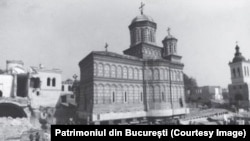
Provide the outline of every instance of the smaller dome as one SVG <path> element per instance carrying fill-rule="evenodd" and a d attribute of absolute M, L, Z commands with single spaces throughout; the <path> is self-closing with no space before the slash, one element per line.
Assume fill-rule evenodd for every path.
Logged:
<path fill-rule="evenodd" d="M 169 28 L 167 29 L 168 35 L 163 39 L 166 40 L 172 39 L 177 40 L 177 38 L 175 38 L 172 34 L 171 36 L 170 30 L 172 29 Z"/>
<path fill-rule="evenodd" d="M 233 63 L 238 62 L 246 61 L 245 57 L 241 56 L 237 56 L 233 58 Z"/>
<path fill-rule="evenodd" d="M 143 21 L 147 21 L 154 22 L 154 20 L 149 16 L 142 14 L 143 15 L 139 15 L 135 17 L 132 21 L 132 23 Z"/>
<path fill-rule="evenodd" d="M 236 49 L 235 57 L 233 59 L 233 63 L 238 62 L 246 61 L 245 57 L 243 56 L 242 55 L 240 51 L 239 52 L 239 47 L 237 44 L 235 49 Z"/>
<path fill-rule="evenodd" d="M 164 40 L 173 39 L 177 39 L 175 37 L 171 35 L 167 35 L 164 39 Z"/>

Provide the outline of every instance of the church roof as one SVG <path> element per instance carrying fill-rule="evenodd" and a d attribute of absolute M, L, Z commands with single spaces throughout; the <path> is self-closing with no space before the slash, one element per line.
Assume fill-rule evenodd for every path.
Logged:
<path fill-rule="evenodd" d="M 153 18 L 144 14 L 140 15 L 139 15 L 135 17 L 132 21 L 132 23 L 144 21 L 147 21 L 154 22 Z"/>
<path fill-rule="evenodd" d="M 239 47 L 237 44 L 235 50 L 236 48 L 236 52 L 232 62 L 234 63 L 239 62 L 246 61 L 245 57 L 243 56 L 242 55 L 240 51 L 239 52 Z"/>
<path fill-rule="evenodd" d="M 125 55 L 112 52 L 106 51 L 94 51 L 91 53 L 95 54 L 108 56 L 121 58 L 125 59 L 138 60 L 143 60 L 141 59 L 140 58 L 128 55 Z"/>

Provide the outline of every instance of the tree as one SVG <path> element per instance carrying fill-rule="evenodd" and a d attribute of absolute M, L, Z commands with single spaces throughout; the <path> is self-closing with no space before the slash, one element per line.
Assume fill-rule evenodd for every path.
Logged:
<path fill-rule="evenodd" d="M 197 84 L 196 79 L 193 78 L 188 76 L 188 75 L 184 73 L 183 75 L 184 79 L 185 91 L 186 102 L 190 102 L 192 101 L 190 95 L 192 95 L 192 92 L 193 94 L 196 88 L 197 88 Z"/>

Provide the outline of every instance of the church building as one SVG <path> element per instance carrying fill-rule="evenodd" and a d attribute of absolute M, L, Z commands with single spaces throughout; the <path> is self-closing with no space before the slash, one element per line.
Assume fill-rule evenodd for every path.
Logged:
<path fill-rule="evenodd" d="M 250 105 L 250 94 L 249 90 L 250 84 L 250 75 L 249 71 L 250 65 L 250 60 L 246 60 L 244 56 L 241 54 L 240 49 L 238 45 L 236 45 L 236 52 L 232 62 L 229 62 L 229 64 L 231 72 L 231 79 L 232 83 L 228 86 L 229 90 L 229 96 L 230 104 L 233 105 L 237 106 L 239 108 L 243 108 L 248 109 Z"/>
<path fill-rule="evenodd" d="M 141 7 L 141 14 L 135 17 L 129 26 L 130 38 L 130 47 L 123 52 L 124 54 L 115 53 L 107 50 L 107 43 L 106 46 L 106 51 L 94 51 L 87 55 L 84 59 L 79 62 L 80 72 L 80 92 L 78 98 L 78 118 L 88 124 L 112 124 L 127 123 L 137 121 L 139 122 L 144 120 L 155 122 L 161 120 L 167 120 L 171 117 L 181 116 L 189 113 L 189 109 L 186 106 L 184 93 L 183 70 L 184 65 L 181 61 L 182 56 L 178 55 L 177 42 L 178 40 L 170 33 L 170 29 L 168 29 L 168 34 L 162 41 L 163 47 L 156 45 L 156 33 L 157 25 L 151 17 L 143 14 L 143 4 Z"/>

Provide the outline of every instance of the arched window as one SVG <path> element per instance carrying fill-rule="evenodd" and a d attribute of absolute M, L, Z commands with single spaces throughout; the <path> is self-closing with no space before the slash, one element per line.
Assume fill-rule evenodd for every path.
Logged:
<path fill-rule="evenodd" d="M 114 78 L 116 77 L 116 66 L 112 65 L 111 68 L 111 77 Z"/>
<path fill-rule="evenodd" d="M 104 104 L 111 103 L 111 96 L 110 89 L 110 85 L 105 85 L 105 89 L 104 87 L 105 91 L 104 94 L 105 92 L 104 97 Z"/>
<path fill-rule="evenodd" d="M 56 79 L 54 77 L 52 80 L 52 86 L 55 87 L 56 85 Z"/>
<path fill-rule="evenodd" d="M 137 41 L 135 41 L 136 35 L 136 31 L 134 30 L 132 31 L 131 32 L 131 36 L 132 34 L 131 39 L 131 44 L 133 44 Z"/>
<path fill-rule="evenodd" d="M 159 102 L 161 98 L 160 87 L 159 86 L 155 86 L 154 89 L 154 100 L 157 102 Z"/>
<path fill-rule="evenodd" d="M 160 74 L 159 72 L 160 80 L 164 80 L 164 73 L 163 69 L 160 69 Z"/>
<path fill-rule="evenodd" d="M 166 100 L 166 101 L 170 102 L 168 101 L 171 101 L 170 91 L 170 87 L 169 86 L 165 86 Z"/>
<path fill-rule="evenodd" d="M 47 86 L 50 86 L 51 79 L 49 78 L 47 78 Z"/>
<path fill-rule="evenodd" d="M 138 79 L 138 69 L 136 69 L 138 68 L 134 69 L 134 79 Z"/>
<path fill-rule="evenodd" d="M 154 71 L 154 80 L 159 80 L 159 71 L 160 70 L 156 69 Z"/>
<path fill-rule="evenodd" d="M 149 101 L 154 101 L 153 94 L 153 89 L 154 91 L 153 86 L 149 86 L 148 89 L 149 87 Z"/>
<path fill-rule="evenodd" d="M 240 76 L 241 78 L 240 68 L 237 68 L 239 78 Z"/>
<path fill-rule="evenodd" d="M 142 68 L 141 70 L 140 68 L 139 73 L 139 80 L 142 80 L 143 78 Z"/>
<path fill-rule="evenodd" d="M 98 76 L 103 76 L 103 64 L 98 64 Z"/>
<path fill-rule="evenodd" d="M 118 66 L 117 69 L 117 76 L 118 78 L 122 78 L 122 70 L 121 66 Z"/>
<path fill-rule="evenodd" d="M 153 71 L 150 69 L 148 69 L 148 80 L 152 80 L 153 78 Z"/>
<path fill-rule="evenodd" d="M 101 83 L 100 86 L 99 84 L 97 90 L 97 94 L 96 103 L 99 104 L 103 104 L 104 102 L 104 87 Z"/>
<path fill-rule="evenodd" d="M 4 96 L 3 95 L 2 91 L 0 89 L 0 97 Z"/>
<path fill-rule="evenodd" d="M 134 96 L 133 98 L 134 94 L 134 86 L 132 85 L 130 85 L 128 89 L 128 102 L 131 103 L 134 101 Z"/>
<path fill-rule="evenodd" d="M 128 71 L 129 79 L 133 79 L 133 68 L 129 68 L 129 73 Z"/>
<path fill-rule="evenodd" d="M 173 44 L 169 43 L 169 52 L 171 55 L 172 51 L 172 45 Z"/>
<path fill-rule="evenodd" d="M 64 85 L 62 85 L 62 91 L 64 91 Z"/>
<path fill-rule="evenodd" d="M 136 30 L 136 42 L 139 42 L 140 40 L 140 35 L 139 30 Z"/>
<path fill-rule="evenodd" d="M 167 80 L 169 79 L 169 70 L 167 69 L 165 69 L 164 74 L 164 79 Z"/>
<path fill-rule="evenodd" d="M 172 43 L 172 45 L 174 49 L 174 53 L 176 53 L 177 52 L 176 47 L 174 43 Z"/>
<path fill-rule="evenodd" d="M 162 95 L 162 101 L 165 101 L 165 95 L 163 91 L 161 97 Z"/>
<path fill-rule="evenodd" d="M 105 65 L 104 68 L 104 76 L 106 77 L 110 77 L 110 66 L 109 65 Z"/>
<path fill-rule="evenodd" d="M 142 41 L 146 41 L 147 36 L 146 33 L 147 35 L 146 29 L 142 29 Z"/>
<path fill-rule="evenodd" d="M 127 75 L 128 71 L 127 67 L 124 67 L 123 70 L 123 78 L 126 79 L 129 77 Z"/>
<path fill-rule="evenodd" d="M 151 42 L 154 42 L 153 35 L 153 30 L 151 30 L 150 33 Z"/>

